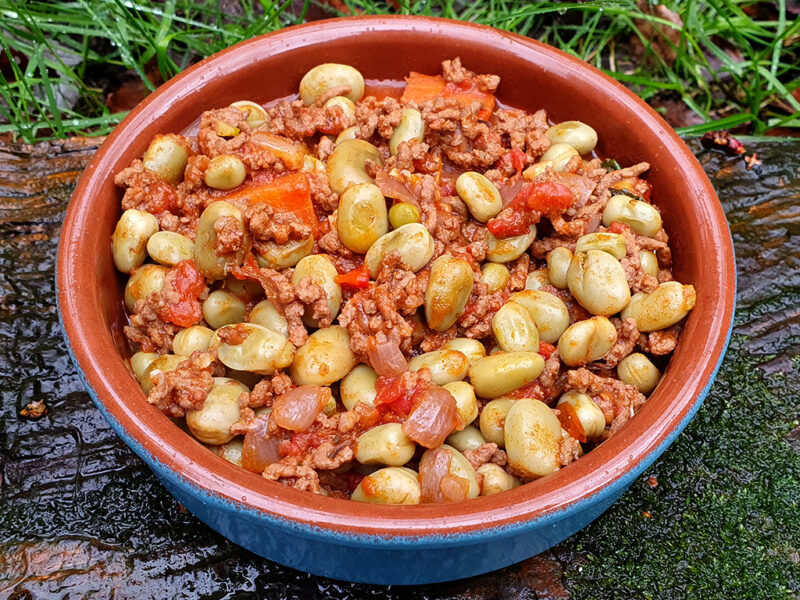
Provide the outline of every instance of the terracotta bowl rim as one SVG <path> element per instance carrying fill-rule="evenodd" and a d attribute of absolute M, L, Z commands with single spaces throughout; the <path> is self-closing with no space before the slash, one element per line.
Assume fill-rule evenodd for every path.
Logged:
<path fill-rule="evenodd" d="M 290 27 L 240 43 L 194 65 L 153 92 L 109 135 L 83 174 L 67 210 L 60 240 L 56 274 L 59 316 L 68 350 L 91 397 L 114 429 L 169 487 L 177 487 L 221 508 L 302 535 L 331 537 L 340 543 L 456 545 L 470 539 L 513 535 L 563 519 L 606 497 L 619 494 L 669 445 L 697 411 L 712 383 L 724 355 L 731 333 L 735 299 L 735 258 L 727 221 L 711 184 L 691 151 L 667 124 L 639 98 L 605 74 L 574 57 L 532 39 L 480 25 L 432 17 L 366 16 L 334 19 Z M 697 205 L 708 216 L 714 244 L 722 259 L 708 284 L 714 288 L 701 291 L 717 298 L 717 310 L 707 328 L 708 338 L 690 346 L 697 359 L 666 411 L 644 422 L 641 412 L 607 442 L 559 472 L 506 493 L 451 505 L 381 506 L 316 496 L 274 483 L 238 468 L 206 450 L 187 449 L 184 432 L 169 439 L 154 439 L 146 420 L 165 417 L 145 402 L 135 383 L 121 390 L 110 381 L 130 372 L 118 353 L 106 357 L 97 351 L 98 341 L 111 344 L 111 335 L 102 320 L 95 317 L 99 305 L 93 290 L 85 288 L 90 278 L 82 264 L 94 265 L 81 235 L 90 219 L 93 196 L 114 163 L 115 149 L 136 137 L 136 128 L 163 113 L 178 95 L 222 65 L 253 48 L 283 42 L 282 51 L 330 39 L 336 34 L 359 32 L 366 28 L 372 31 L 413 32 L 413 35 L 446 35 L 484 45 L 493 44 L 580 73 L 588 85 L 599 87 L 637 116 L 641 126 L 662 131 L 664 150 L 692 183 Z"/>

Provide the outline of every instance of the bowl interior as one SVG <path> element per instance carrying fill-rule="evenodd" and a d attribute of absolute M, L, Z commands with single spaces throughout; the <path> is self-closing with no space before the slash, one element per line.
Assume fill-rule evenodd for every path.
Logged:
<path fill-rule="evenodd" d="M 65 222 L 59 259 L 59 302 L 69 342 L 88 382 L 111 415 L 147 455 L 212 493 L 262 511 L 341 530 L 400 535 L 425 531 L 462 531 L 539 517 L 589 497 L 615 481 L 654 451 L 695 408 L 695 400 L 712 376 L 725 345 L 732 314 L 734 284 L 733 253 L 725 220 L 710 184 L 688 149 L 653 111 L 615 82 L 575 59 L 524 38 L 478 26 L 435 19 L 403 18 L 361 18 L 337 20 L 293 28 L 241 44 L 197 65 L 152 93 L 111 135 L 85 173 L 74 196 Z M 661 210 L 673 252 L 675 279 L 696 286 L 698 299 L 661 385 L 637 414 L 616 436 L 562 471 L 510 492 L 453 506 L 379 507 L 314 496 L 275 484 L 230 465 L 201 446 L 146 401 L 122 358 L 131 354 L 121 330 L 125 323 L 122 307 L 123 278 L 114 270 L 108 243 L 120 211 L 121 189 L 113 185 L 113 176 L 142 154 L 155 134 L 184 131 L 205 110 L 247 98 L 261 103 L 294 94 L 304 72 L 322 62 L 343 62 L 357 67 L 368 80 L 401 80 L 410 70 L 439 74 L 441 61 L 459 55 L 465 66 L 479 73 L 496 73 L 502 78 L 497 97 L 506 104 L 531 111 L 544 107 L 553 121 L 584 120 L 599 134 L 598 155 L 615 158 L 624 166 L 647 160 L 652 166 L 646 177 L 653 186 L 653 200 Z"/>

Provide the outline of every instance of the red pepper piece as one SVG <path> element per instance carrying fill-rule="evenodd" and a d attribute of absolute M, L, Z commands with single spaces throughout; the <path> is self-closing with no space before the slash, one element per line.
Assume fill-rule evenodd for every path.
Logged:
<path fill-rule="evenodd" d="M 362 265 L 346 273 L 338 275 L 334 278 L 335 282 L 340 285 L 347 286 L 358 289 L 363 289 L 369 286 L 370 280 L 370 273 L 368 268 Z"/>

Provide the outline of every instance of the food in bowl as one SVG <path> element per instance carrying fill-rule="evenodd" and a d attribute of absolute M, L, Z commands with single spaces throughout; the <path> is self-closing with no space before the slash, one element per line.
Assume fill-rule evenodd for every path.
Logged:
<path fill-rule="evenodd" d="M 308 491 L 369 502 L 395 504 L 453 501 L 498 493 L 558 470 L 617 432 L 656 387 L 667 356 L 675 348 L 682 320 L 695 303 L 695 288 L 672 280 L 669 242 L 640 163 L 626 168 L 593 155 L 598 136 L 590 126 L 575 120 L 551 125 L 544 110 L 528 113 L 497 104 L 498 77 L 468 72 L 457 58 L 443 63 L 442 75 L 409 74 L 401 96 L 386 88 L 370 90 L 358 70 L 346 65 L 322 64 L 308 72 L 299 84 L 299 99 L 262 106 L 247 100 L 203 113 L 196 133 L 156 135 L 145 155 L 115 177 L 125 192 L 111 247 L 117 269 L 130 275 L 124 294 L 131 321 L 124 333 L 137 349 L 130 365 L 149 401 L 226 459 L 270 479 Z"/>

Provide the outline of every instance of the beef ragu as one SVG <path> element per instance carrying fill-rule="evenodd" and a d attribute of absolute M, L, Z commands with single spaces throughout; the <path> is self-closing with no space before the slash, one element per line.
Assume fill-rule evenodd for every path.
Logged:
<path fill-rule="evenodd" d="M 322 64 L 308 72 L 299 83 L 299 97 L 261 105 L 246 100 L 202 113 L 196 135 L 158 134 L 144 155 L 114 177 L 124 192 L 121 217 L 111 240 L 115 265 L 130 277 L 125 294 L 130 323 L 124 330 L 135 350 L 130 363 L 150 403 L 173 419 L 184 419 L 191 435 L 228 461 L 273 481 L 315 493 L 373 503 L 406 504 L 450 502 L 499 493 L 562 468 L 616 433 L 652 393 L 696 297 L 693 287 L 672 280 L 670 250 L 645 163 L 623 166 L 595 157 L 596 132 L 579 120 L 552 124 L 543 108 L 532 113 L 507 107 L 495 100 L 503 85 L 497 75 L 471 73 L 457 58 L 442 62 L 442 74 L 410 73 L 394 94 L 366 95 L 363 75 L 348 65 Z"/>

